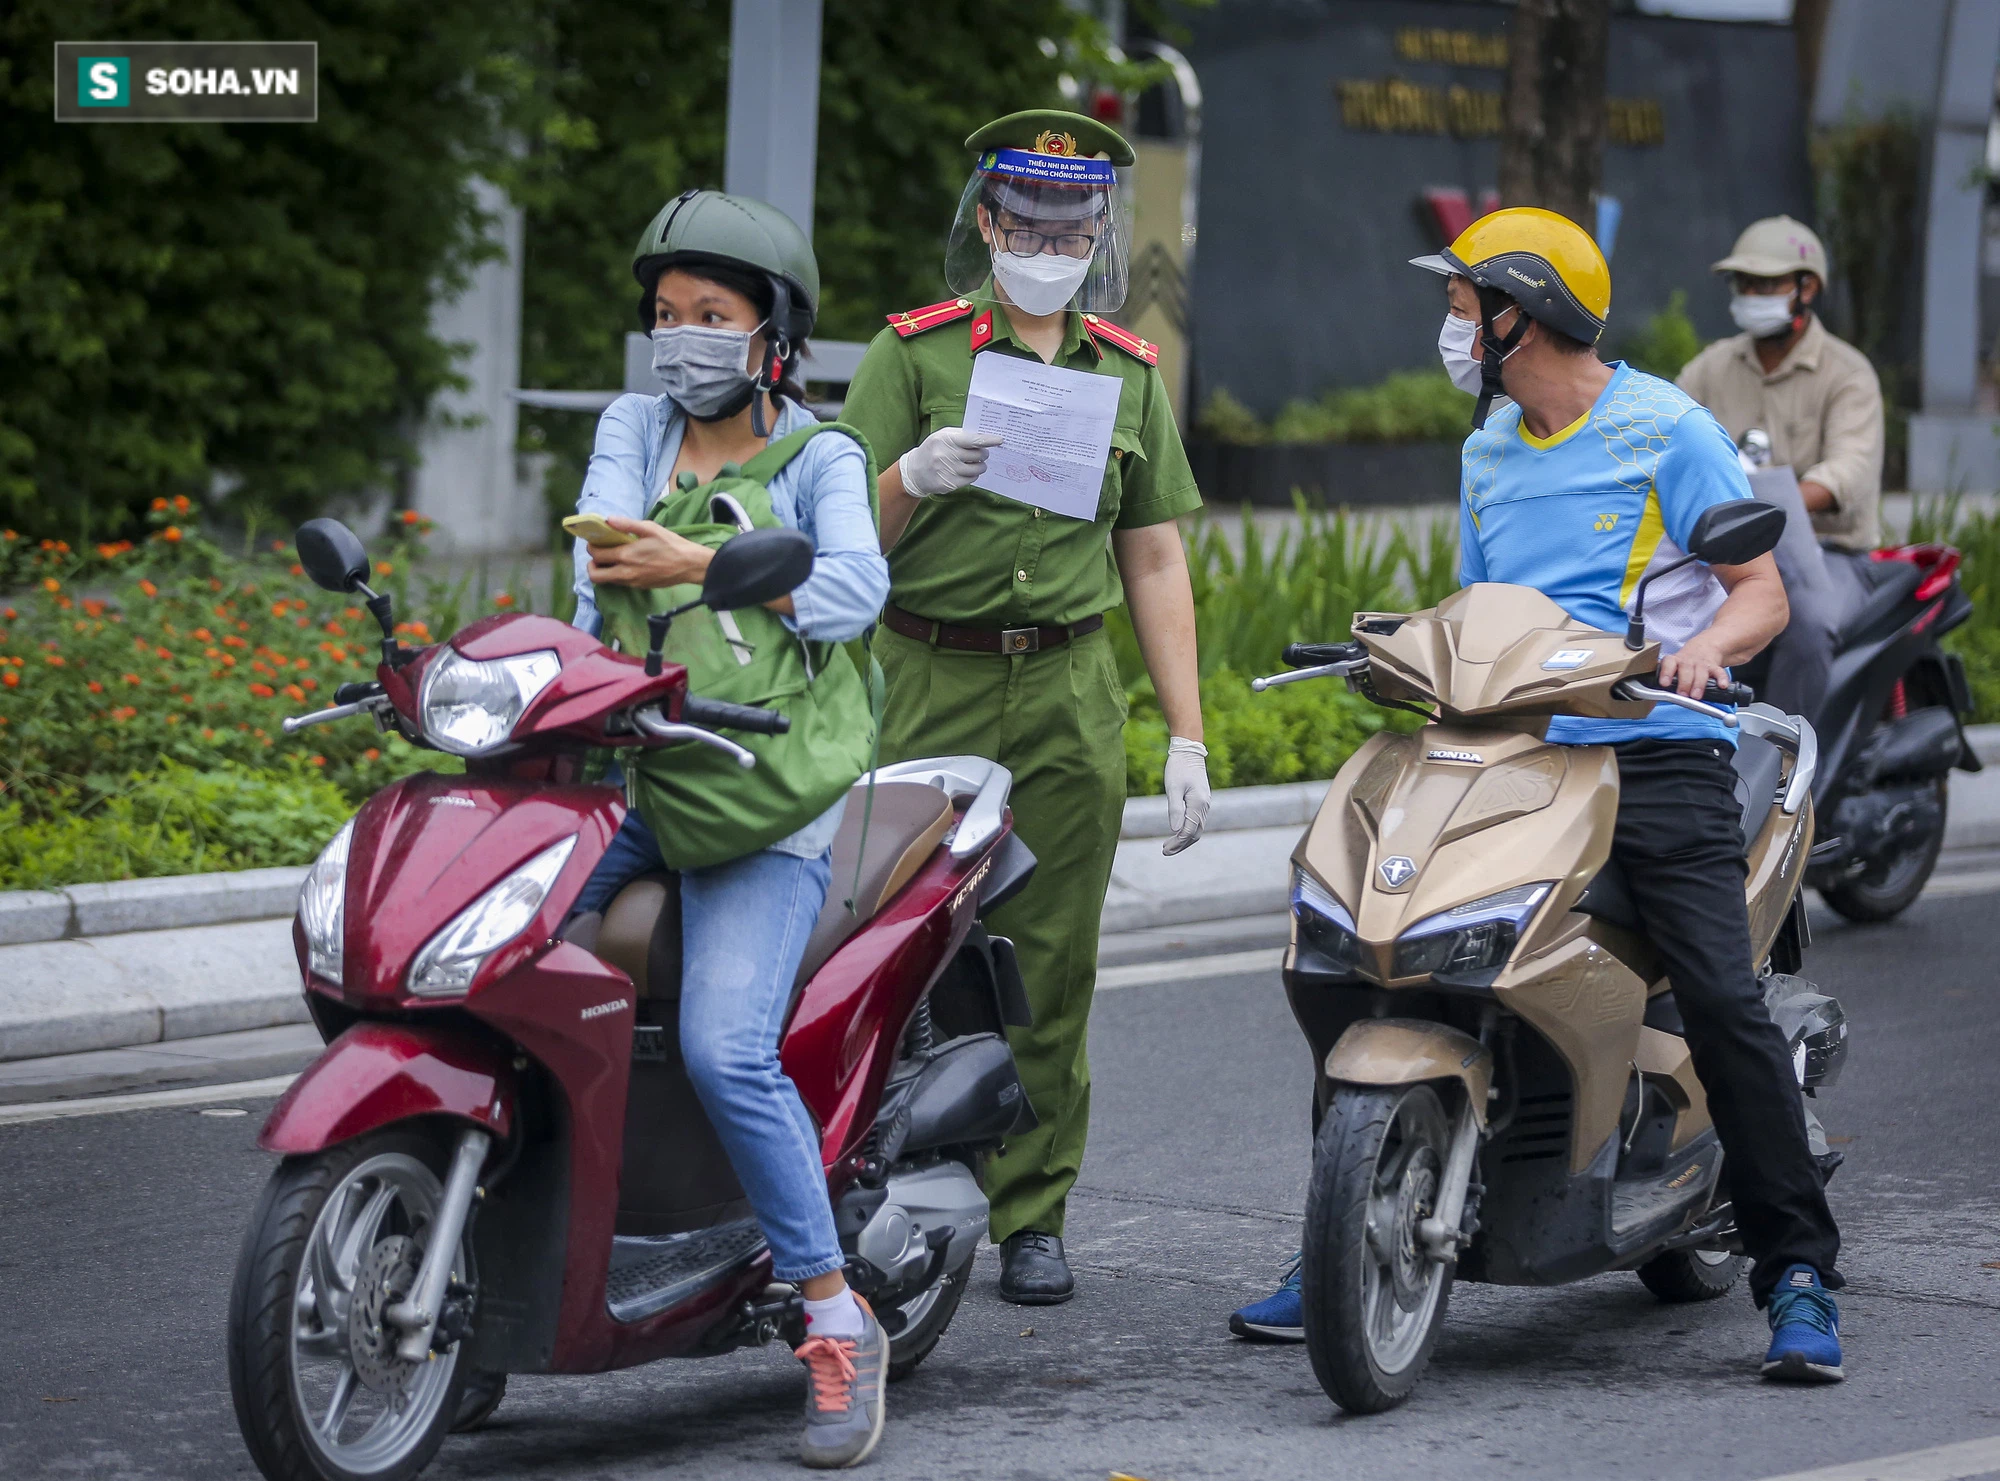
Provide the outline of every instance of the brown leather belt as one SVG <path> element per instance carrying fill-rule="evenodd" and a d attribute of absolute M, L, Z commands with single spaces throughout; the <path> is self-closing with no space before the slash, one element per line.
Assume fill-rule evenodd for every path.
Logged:
<path fill-rule="evenodd" d="M 1102 628 L 1104 620 L 1100 613 L 1071 624 L 1004 628 L 951 624 L 927 619 L 890 604 L 884 610 L 883 624 L 899 634 L 947 649 L 1012 655 L 1030 653 L 1058 646 Z"/>

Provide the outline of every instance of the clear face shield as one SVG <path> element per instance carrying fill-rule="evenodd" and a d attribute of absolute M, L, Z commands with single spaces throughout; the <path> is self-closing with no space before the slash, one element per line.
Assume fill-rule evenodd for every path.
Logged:
<path fill-rule="evenodd" d="M 1128 238 L 1118 206 L 1116 172 L 1110 162 L 1000 148 L 982 154 L 962 195 L 947 246 L 946 277 L 952 292 L 963 295 L 980 290 L 991 277 L 1007 300 L 1033 315 L 1049 314 L 1065 308 L 1110 313 L 1124 305 L 1129 283 Z"/>

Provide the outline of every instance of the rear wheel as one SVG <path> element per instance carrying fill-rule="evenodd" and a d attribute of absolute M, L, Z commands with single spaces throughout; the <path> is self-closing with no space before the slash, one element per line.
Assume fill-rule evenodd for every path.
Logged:
<path fill-rule="evenodd" d="M 908 1377 L 936 1347 L 957 1311 L 972 1266 L 969 1260 L 963 1268 L 943 1273 L 933 1285 L 901 1306 L 880 1314 L 886 1328 L 892 1320 L 901 1323 L 891 1335 L 887 1379 L 894 1383 Z"/>
<path fill-rule="evenodd" d="M 443 1145 L 407 1130 L 389 1130 L 310 1156 L 287 1159 L 272 1175 L 246 1235 L 231 1295 L 228 1354 L 231 1385 L 239 1426 L 254 1462 L 269 1481 L 408 1481 L 430 1461 L 460 1413 L 467 1375 L 459 1344 L 422 1362 L 405 1362 L 395 1354 L 400 1332 L 383 1318 L 387 1308 L 407 1296 L 422 1260 L 424 1238 L 442 1197 Z M 462 1243 L 452 1270 L 454 1282 L 472 1286 L 469 1250 Z"/>
<path fill-rule="evenodd" d="M 1850 921 L 1865 923 L 1888 920 L 1901 913 L 1919 897 L 1935 867 L 1942 848 L 1946 824 L 1947 783 L 1944 777 L 1934 779 L 1937 801 L 1935 825 L 1905 842 L 1897 851 L 1859 876 L 1821 887 L 1820 893 L 1830 907 Z"/>
<path fill-rule="evenodd" d="M 1340 1407 L 1354 1413 L 1379 1413 L 1400 1403 L 1413 1391 L 1429 1360 L 1447 1305 L 1453 1267 L 1432 1259 L 1418 1237 L 1419 1225 L 1434 1212 L 1449 1150 L 1450 1125 L 1435 1088 L 1421 1085 L 1388 1089 L 1339 1087 L 1321 1122 L 1307 1198 L 1302 1267 L 1302 1304 L 1306 1346 L 1321 1386 Z"/>
<path fill-rule="evenodd" d="M 473 1370 L 466 1381 L 460 1404 L 451 1427 L 452 1434 L 468 1432 L 483 1426 L 498 1409 L 505 1396 L 508 1378 L 506 1374 Z"/>
<path fill-rule="evenodd" d="M 1670 1252 L 1659 1256 L 1639 1267 L 1636 1273 L 1649 1290 L 1663 1302 L 1675 1304 L 1711 1300 L 1726 1294 L 1740 1279 L 1748 1263 L 1745 1258 L 1725 1251 L 1688 1250 Z"/>

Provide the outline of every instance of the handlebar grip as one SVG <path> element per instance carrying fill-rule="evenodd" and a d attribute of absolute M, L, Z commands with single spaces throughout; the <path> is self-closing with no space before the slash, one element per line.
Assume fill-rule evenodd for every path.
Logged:
<path fill-rule="evenodd" d="M 1720 686 L 1711 682 L 1706 687 L 1701 697 L 1704 702 L 1719 705 L 1746 705 L 1756 702 L 1756 691 L 1748 684 L 1734 683 L 1727 686 Z"/>
<path fill-rule="evenodd" d="M 1351 660 L 1367 656 L 1365 648 L 1358 642 L 1340 643 L 1294 643 L 1286 645 L 1281 653 L 1281 660 L 1287 665 L 1295 668 L 1312 667 Z"/>
<path fill-rule="evenodd" d="M 384 692 L 380 683 L 372 680 L 344 683 L 337 688 L 332 701 L 337 705 L 357 703 L 380 695 Z"/>
<path fill-rule="evenodd" d="M 681 719 L 685 722 L 713 729 L 730 728 L 762 734 L 781 735 L 790 730 L 790 718 L 784 714 L 765 708 L 735 704 L 689 695 L 684 698 L 681 709 Z"/>

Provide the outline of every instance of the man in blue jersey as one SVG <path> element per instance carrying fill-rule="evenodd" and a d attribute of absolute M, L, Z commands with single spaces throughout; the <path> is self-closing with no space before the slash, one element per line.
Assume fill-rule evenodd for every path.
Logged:
<path fill-rule="evenodd" d="M 1580 622 L 1620 632 L 1641 578 L 1682 555 L 1696 519 L 1714 503 L 1751 496 L 1732 441 L 1712 416 L 1670 383 L 1596 356 L 1610 300 L 1609 269 L 1591 237 L 1564 216 L 1518 207 L 1482 218 L 1443 253 L 1414 263 L 1447 277 L 1449 309 L 1438 346 L 1454 381 L 1480 397 L 1462 461 L 1461 581 L 1514 583 L 1539 589 Z M 1733 734 L 1717 720 L 1667 704 L 1639 722 L 1557 717 L 1546 732 L 1550 742 L 1614 746 L 1622 785 L 1613 846 L 1648 934 L 1663 955 L 1719 1139 L 1745 1251 L 1753 1257 L 1750 1291 L 1774 1332 L 1762 1369 L 1766 1377 L 1825 1382 L 1843 1376 L 1835 1302 L 1839 1237 L 1810 1148 L 1788 1046 L 1766 1010 L 1750 953 L 1744 846 L 1734 792 Z M 1646 605 L 1647 635 L 1662 642 L 1661 683 L 1692 697 L 1764 648 L 1786 625 L 1789 606 L 1772 556 L 1737 567 L 1691 564 L 1650 584 Z M 1245 1336 L 1302 1337 L 1294 1277 L 1277 1294 L 1232 1316 L 1232 1329 Z"/>

